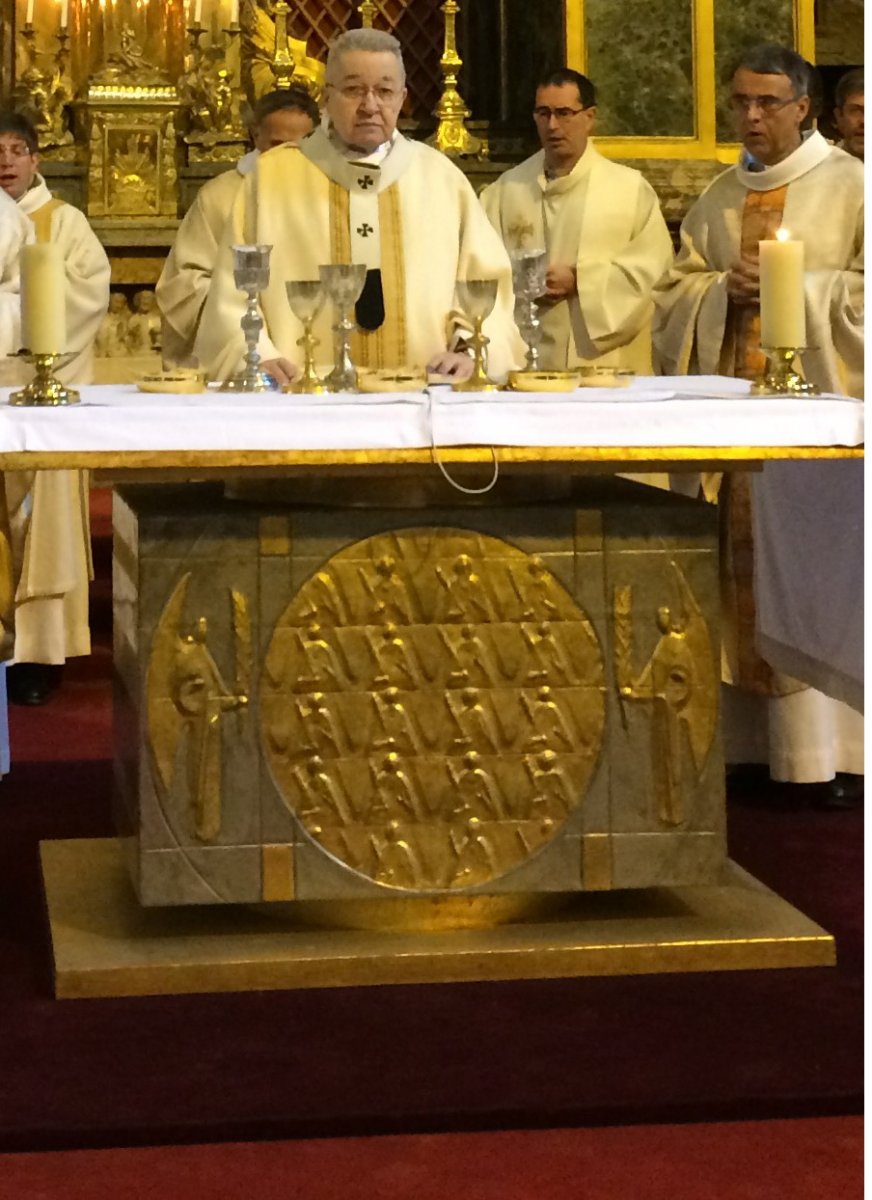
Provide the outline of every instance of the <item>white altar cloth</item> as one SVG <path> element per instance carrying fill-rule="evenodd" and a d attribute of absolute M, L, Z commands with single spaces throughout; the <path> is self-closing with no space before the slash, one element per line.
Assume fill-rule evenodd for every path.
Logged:
<path fill-rule="evenodd" d="M 139 393 L 134 385 L 82 386 L 82 404 L 63 408 L 15 408 L 8 404 L 9 389 L 0 389 L 0 454 L 14 452 L 402 450 L 466 445 L 580 447 L 856 446 L 863 442 L 863 403 L 856 399 L 827 395 L 812 399 L 750 397 L 747 382 L 719 377 L 639 378 L 623 389 L 584 388 L 568 394 L 458 393 L 441 385 L 425 392 L 372 395 L 301 396 L 277 393 L 244 394 L 210 391 L 197 395 Z"/>

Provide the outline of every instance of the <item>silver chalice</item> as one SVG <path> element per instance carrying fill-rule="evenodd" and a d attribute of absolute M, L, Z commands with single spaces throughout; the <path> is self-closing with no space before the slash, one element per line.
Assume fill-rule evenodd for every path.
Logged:
<path fill-rule="evenodd" d="M 362 264 L 333 264 L 319 267 L 320 277 L 327 296 L 337 309 L 338 318 L 334 327 L 334 367 L 323 382 L 329 392 L 358 391 L 357 371 L 351 357 L 350 340 L 356 326 L 353 316 L 354 306 L 362 293 L 366 277 L 366 267 Z"/>
<path fill-rule="evenodd" d="M 528 347 L 526 357 L 526 371 L 539 371 L 539 353 L 542 337 L 542 331 L 539 316 L 538 302 L 545 291 L 547 270 L 547 251 L 537 248 L 513 251 L 511 255 L 514 288 L 516 301 L 516 319 L 521 336 Z"/>
<path fill-rule="evenodd" d="M 243 368 L 224 384 L 224 391 L 255 392 L 274 390 L 276 386 L 275 380 L 260 369 L 260 355 L 257 349 L 257 343 L 264 324 L 258 305 L 258 296 L 268 286 L 270 275 L 270 256 L 272 245 L 233 245 L 234 281 L 238 289 L 247 293 L 246 311 L 241 320 L 246 346 Z"/>

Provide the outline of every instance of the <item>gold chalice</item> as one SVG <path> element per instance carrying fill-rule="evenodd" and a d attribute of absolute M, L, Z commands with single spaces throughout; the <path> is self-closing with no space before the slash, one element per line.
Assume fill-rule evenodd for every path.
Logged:
<path fill-rule="evenodd" d="M 474 366 L 472 375 L 468 379 L 452 384 L 455 391 L 494 391 L 499 388 L 488 376 L 486 366 L 486 348 L 490 341 L 482 332 L 483 322 L 492 312 L 496 302 L 498 287 L 498 280 L 467 280 L 457 282 L 457 293 L 460 306 L 473 325 L 473 331 L 470 341 L 474 354 Z"/>
<path fill-rule="evenodd" d="M 362 264 L 332 264 L 319 267 L 322 286 L 337 311 L 338 319 L 333 328 L 335 341 L 334 352 L 334 367 L 324 381 L 325 386 L 329 392 L 356 392 L 358 388 L 357 372 L 351 356 L 351 337 L 357 326 L 353 318 L 354 307 L 362 292 L 366 281 L 366 267 Z"/>
<path fill-rule="evenodd" d="M 320 394 L 325 392 L 326 388 L 318 376 L 315 367 L 314 349 L 319 345 L 319 339 L 315 338 L 312 331 L 314 322 L 323 307 L 325 295 L 322 283 L 320 279 L 289 281 L 285 284 L 290 308 L 303 325 L 303 336 L 295 343 L 304 350 L 304 365 L 302 377 L 294 384 L 286 386 L 285 391 L 303 394 Z"/>

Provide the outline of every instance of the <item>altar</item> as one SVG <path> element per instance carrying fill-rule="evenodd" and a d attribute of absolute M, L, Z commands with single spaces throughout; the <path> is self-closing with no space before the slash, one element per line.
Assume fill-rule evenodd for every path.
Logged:
<path fill-rule="evenodd" d="M 447 389 L 366 397 L 144 395 L 132 387 L 84 387 L 81 405 L 59 410 L 0 408 L 0 466 L 89 468 L 115 482 L 115 794 L 119 840 L 44 843 L 42 851 L 58 996 L 71 996 L 816 965 L 833 961 L 832 938 L 731 863 L 726 852 L 723 766 L 718 733 L 719 647 L 716 511 L 706 504 L 615 477 L 616 472 L 757 469 L 768 461 L 843 460 L 861 456 L 863 404 L 843 397 L 751 399 L 741 380 L 637 379 L 626 390 L 586 389 L 566 395 L 459 396 Z"/>

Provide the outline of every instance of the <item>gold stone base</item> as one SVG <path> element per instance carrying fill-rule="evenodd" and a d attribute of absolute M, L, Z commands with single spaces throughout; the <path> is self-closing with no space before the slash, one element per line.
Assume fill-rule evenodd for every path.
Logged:
<path fill-rule="evenodd" d="M 143 909 L 135 898 L 115 838 L 41 842 L 41 858 L 53 949 L 56 997 L 71 998 L 222 992 L 320 987 L 618 975 L 819 966 L 835 963 L 834 938 L 730 862 L 722 885 L 574 895 L 555 916 L 475 930 L 412 932 L 335 929 L 290 924 L 284 912 L 274 919 L 260 911 L 237 907 Z"/>

